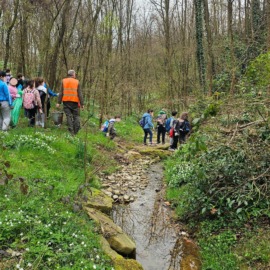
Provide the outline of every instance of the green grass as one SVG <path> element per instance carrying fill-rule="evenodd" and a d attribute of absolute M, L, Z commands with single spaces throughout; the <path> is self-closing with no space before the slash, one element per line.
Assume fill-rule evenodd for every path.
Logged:
<path fill-rule="evenodd" d="M 111 263 L 101 250 L 95 225 L 80 209 L 80 200 L 78 196 L 78 189 L 86 180 L 93 186 L 100 186 L 96 174 L 97 170 L 103 171 L 117 169 L 116 163 L 111 157 L 116 147 L 114 142 L 105 138 L 101 132 L 97 132 L 95 126 L 89 122 L 88 134 L 82 129 L 76 138 L 68 135 L 65 124 L 59 128 L 51 126 L 47 129 L 26 128 L 27 120 L 22 118 L 19 126 L 6 133 L 0 133 L 1 160 L 0 171 L 0 180 L 5 179 L 5 170 L 10 178 L 7 185 L 0 185 L 0 250 L 6 250 L 10 249 L 22 254 L 19 258 L 12 261 L 12 266 L 7 266 L 6 269 L 13 269 L 17 266 L 24 269 L 94 269 L 94 264 L 99 269 L 111 269 Z M 88 142 L 85 154 L 84 141 Z M 85 167 L 87 171 L 87 179 L 85 179 Z"/>

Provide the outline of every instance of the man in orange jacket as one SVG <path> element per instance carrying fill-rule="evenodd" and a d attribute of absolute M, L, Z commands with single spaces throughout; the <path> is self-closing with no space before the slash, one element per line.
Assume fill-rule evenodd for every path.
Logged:
<path fill-rule="evenodd" d="M 69 70 L 68 73 L 68 77 L 62 80 L 60 93 L 59 94 L 58 98 L 58 102 L 56 106 L 58 109 L 60 106 L 61 102 L 63 102 L 64 111 L 66 115 L 67 119 L 68 128 L 69 132 L 73 135 L 77 134 L 80 128 L 79 106 L 79 104 L 82 109 L 84 108 L 82 92 L 81 91 L 79 83 L 79 80 L 76 79 L 76 74 L 74 70 Z"/>

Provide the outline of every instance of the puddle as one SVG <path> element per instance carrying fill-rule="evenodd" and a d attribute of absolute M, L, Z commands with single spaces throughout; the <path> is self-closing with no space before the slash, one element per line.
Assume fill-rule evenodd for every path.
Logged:
<path fill-rule="evenodd" d="M 170 221 L 169 214 L 170 209 L 163 203 L 164 191 L 162 188 L 163 182 L 163 171 L 162 164 L 158 163 L 152 165 L 146 170 L 149 182 L 145 190 L 136 192 L 138 197 L 135 202 L 128 205 L 115 205 L 113 212 L 113 216 L 114 222 L 120 226 L 123 230 L 135 240 L 136 244 L 136 260 L 143 266 L 144 270 L 179 270 L 180 268 L 179 264 L 182 251 L 182 245 L 178 238 L 179 228 Z"/>

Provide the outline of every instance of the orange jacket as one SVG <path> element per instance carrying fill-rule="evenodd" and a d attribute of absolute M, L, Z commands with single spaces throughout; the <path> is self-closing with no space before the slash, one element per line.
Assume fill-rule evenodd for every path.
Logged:
<path fill-rule="evenodd" d="M 62 101 L 66 101 L 77 102 L 78 104 L 79 100 L 78 91 L 79 82 L 77 79 L 71 78 L 66 78 L 62 80 L 63 88 L 63 96 Z"/>

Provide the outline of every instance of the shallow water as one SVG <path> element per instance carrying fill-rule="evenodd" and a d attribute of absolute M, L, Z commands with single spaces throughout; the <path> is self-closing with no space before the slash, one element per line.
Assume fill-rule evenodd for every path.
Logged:
<path fill-rule="evenodd" d="M 138 197 L 134 202 L 128 205 L 116 205 L 113 212 L 113 216 L 114 222 L 120 226 L 125 232 L 133 238 L 136 243 L 136 260 L 142 264 L 144 270 L 169 270 L 179 269 L 179 263 L 180 259 L 175 260 L 175 256 L 178 257 L 181 253 L 181 244 L 177 244 L 177 256 L 173 251 L 176 244 L 178 231 L 177 226 L 170 222 L 169 215 L 169 210 L 163 201 L 163 194 L 164 190 L 162 189 L 163 179 L 163 170 L 162 165 L 159 163 L 150 166 L 147 170 L 149 181 L 147 188 L 136 193 Z M 173 254 L 174 259 L 171 258 Z"/>

